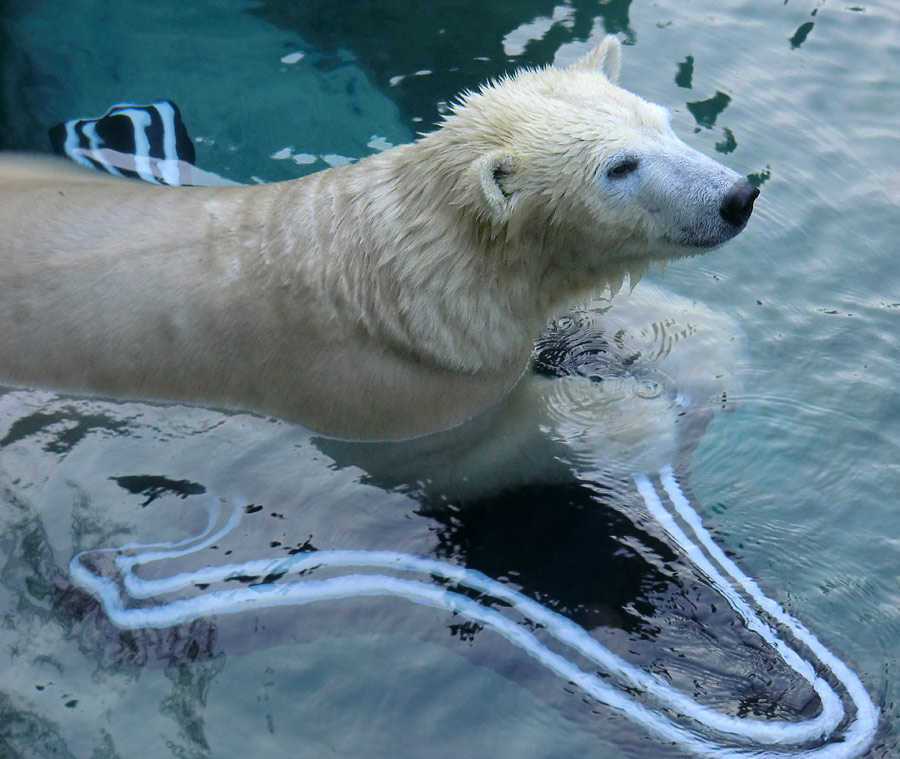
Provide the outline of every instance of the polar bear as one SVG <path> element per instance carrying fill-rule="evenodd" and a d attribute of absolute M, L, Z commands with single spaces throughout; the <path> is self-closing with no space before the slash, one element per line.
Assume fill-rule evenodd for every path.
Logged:
<path fill-rule="evenodd" d="M 611 36 L 571 67 L 524 70 L 462 96 L 436 132 L 347 166 L 282 183 L 246 187 L 166 188 L 101 175 L 37 158 L 5 157 L 0 165 L 0 382 L 119 397 L 185 401 L 276 415 L 337 437 L 360 439 L 404 438 L 451 427 L 496 405 L 520 379 L 527 366 L 534 337 L 547 320 L 593 292 L 617 287 L 627 273 L 635 282 L 651 261 L 695 254 L 717 246 L 743 230 L 758 192 L 746 179 L 685 145 L 673 133 L 666 110 L 618 87 L 620 43 Z"/>

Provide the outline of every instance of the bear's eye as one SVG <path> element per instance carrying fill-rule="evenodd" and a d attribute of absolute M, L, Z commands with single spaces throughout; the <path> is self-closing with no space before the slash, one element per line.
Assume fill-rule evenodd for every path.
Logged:
<path fill-rule="evenodd" d="M 638 168 L 639 162 L 636 158 L 627 158 L 612 166 L 607 172 L 607 176 L 611 179 L 618 179 L 623 178 L 631 174 Z"/>

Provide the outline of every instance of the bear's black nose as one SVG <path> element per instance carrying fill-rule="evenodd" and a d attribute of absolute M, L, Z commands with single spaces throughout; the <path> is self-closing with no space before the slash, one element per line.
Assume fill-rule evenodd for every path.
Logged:
<path fill-rule="evenodd" d="M 742 227 L 750 217 L 754 202 L 761 191 L 746 179 L 740 179 L 726 195 L 720 208 L 720 213 L 723 219 L 729 224 L 736 227 Z"/>

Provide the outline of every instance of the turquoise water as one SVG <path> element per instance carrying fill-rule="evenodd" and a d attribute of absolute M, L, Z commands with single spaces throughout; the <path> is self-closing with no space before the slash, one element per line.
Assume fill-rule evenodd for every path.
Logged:
<path fill-rule="evenodd" d="M 900 285 L 898 242 L 900 12 L 889 3 L 561 3 L 292 3 L 79 3 L 79 10 L 51 1 L 3 5 L 0 147 L 44 151 L 46 127 L 69 117 L 99 115 L 114 101 L 170 98 L 179 104 L 198 149 L 198 165 L 240 181 L 284 179 L 365 155 L 428 129 L 453 93 L 516 66 L 569 61 L 607 30 L 627 40 L 622 85 L 672 109 L 674 128 L 687 142 L 761 182 L 762 192 L 748 230 L 720 252 L 673 264 L 653 280 L 735 318 L 747 337 L 732 413 L 717 415 L 703 435 L 690 465 L 692 491 L 720 542 L 741 565 L 859 673 L 883 714 L 871 757 L 897 755 L 900 527 L 897 508 L 900 413 L 897 334 Z M 472 504 L 435 503 L 379 483 L 300 428 L 277 421 L 182 407 L 63 398 L 48 393 L 11 391 L 0 396 L 0 756 L 576 757 L 681 757 L 560 681 L 503 643 L 446 615 L 393 600 L 369 599 L 197 622 L 171 630 L 122 633 L 68 583 L 66 564 L 77 550 L 127 542 L 178 539 L 202 529 L 201 489 L 265 506 L 220 551 L 244 557 L 306 546 L 398 549 L 445 558 L 509 580 L 587 627 L 610 649 L 668 678 L 703 701 L 734 713 L 799 720 L 815 710 L 807 689 L 743 632 L 653 530 L 631 524 L 626 493 L 587 494 L 579 487 L 528 487 Z"/>

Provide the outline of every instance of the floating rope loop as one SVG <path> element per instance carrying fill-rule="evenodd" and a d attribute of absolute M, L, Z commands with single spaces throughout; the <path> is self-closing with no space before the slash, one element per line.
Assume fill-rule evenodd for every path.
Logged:
<path fill-rule="evenodd" d="M 263 559 L 209 566 L 156 579 L 143 579 L 133 572 L 139 565 L 191 555 L 219 541 L 239 524 L 242 510 L 235 507 L 224 521 L 219 500 L 207 504 L 208 522 L 203 533 L 175 543 L 135 544 L 78 553 L 69 563 L 73 582 L 98 598 L 111 622 L 122 628 L 164 628 L 211 615 L 364 596 L 393 596 L 459 615 L 495 632 L 561 677 L 577 685 L 583 692 L 655 735 L 698 757 L 772 759 L 852 759 L 868 749 L 878 725 L 878 712 L 857 675 L 776 602 L 772 600 L 717 546 L 679 485 L 670 464 L 659 471 L 658 480 L 675 514 L 666 509 L 656 484 L 644 473 L 635 473 L 632 478 L 647 507 L 672 541 L 751 629 L 812 687 L 822 703 L 819 715 L 803 722 L 770 721 L 725 715 L 699 703 L 659 677 L 625 661 L 599 643 L 584 628 L 564 616 L 480 572 L 422 556 L 392 551 L 322 550 L 299 553 L 279 559 Z M 123 598 L 152 599 L 195 585 L 204 585 L 242 576 L 283 576 L 326 567 L 332 569 L 378 569 L 405 575 L 427 576 L 428 580 L 351 571 L 334 577 L 262 583 L 235 589 L 206 591 L 197 596 L 129 608 Z M 469 589 L 510 607 L 613 679 L 610 683 L 550 648 L 529 629 L 486 603 L 453 590 L 452 586 Z M 753 604 L 804 646 L 841 687 L 843 697 L 753 608 Z M 122 584 L 88 568 L 83 560 L 87 554 L 113 553 Z M 676 516 L 693 532 L 694 540 L 679 526 Z M 854 711 L 848 718 L 843 701 L 850 701 Z"/>

